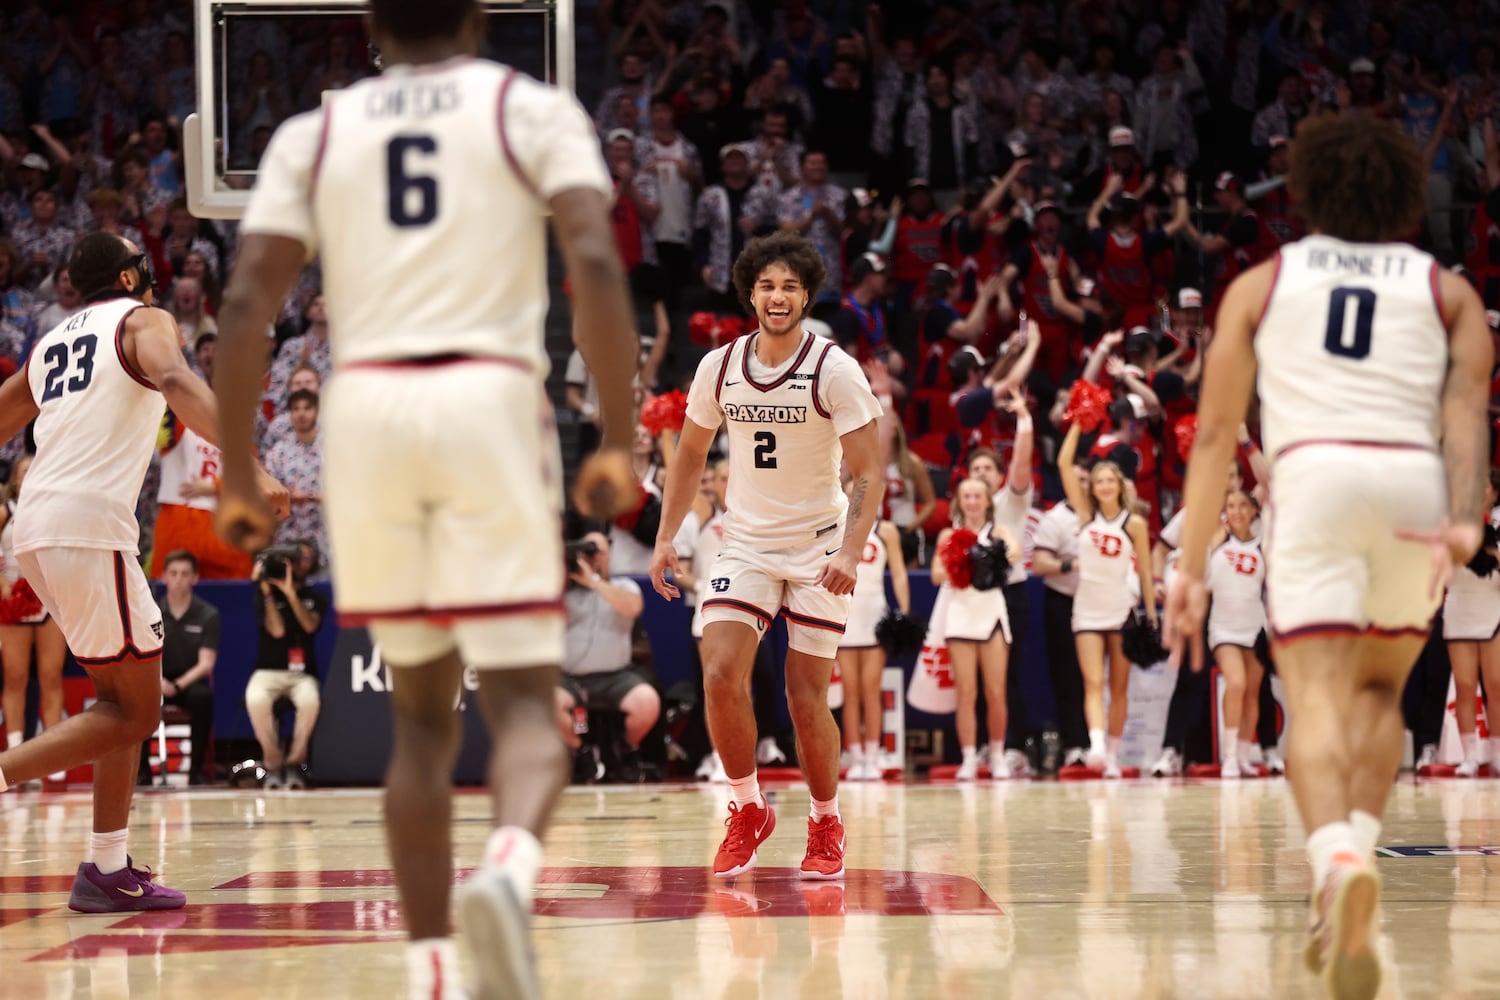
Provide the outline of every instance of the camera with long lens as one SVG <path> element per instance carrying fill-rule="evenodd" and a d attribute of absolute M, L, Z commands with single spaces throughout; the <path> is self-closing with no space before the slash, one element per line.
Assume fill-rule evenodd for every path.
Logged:
<path fill-rule="evenodd" d="M 579 540 L 566 543 L 565 548 L 565 574 L 568 580 L 568 588 L 574 588 L 579 586 L 571 577 L 577 572 L 580 558 L 587 560 L 597 555 L 599 551 L 597 544 L 589 540 Z"/>
<path fill-rule="evenodd" d="M 262 578 L 280 580 L 285 578 L 289 568 L 297 566 L 301 560 L 301 551 L 297 545 L 275 545 L 264 550 L 258 555 L 258 560 L 262 567 Z"/>

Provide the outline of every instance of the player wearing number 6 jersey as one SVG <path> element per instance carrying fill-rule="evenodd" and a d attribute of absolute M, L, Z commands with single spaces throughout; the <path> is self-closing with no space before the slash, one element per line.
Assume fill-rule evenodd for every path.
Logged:
<path fill-rule="evenodd" d="M 611 518 L 636 489 L 629 465 L 631 382 L 638 356 L 629 300 L 609 221 L 610 183 L 591 123 L 571 94 L 476 56 L 485 36 L 485 15 L 476 0 L 370 0 L 368 25 L 384 74 L 324 95 L 321 110 L 283 122 L 267 149 L 241 229 L 242 244 L 221 312 L 217 373 L 224 402 L 223 485 L 218 522 L 231 541 L 250 550 L 269 539 L 270 522 L 246 486 L 265 351 L 263 334 L 306 260 L 320 255 L 335 371 L 322 400 L 324 509 L 341 620 L 367 623 L 393 675 L 394 754 L 387 774 L 386 829 L 408 933 L 408 995 L 427 998 L 462 995 L 455 943 L 450 939 L 451 785 L 462 725 L 455 707 L 466 665 L 478 673 L 478 705 L 494 737 L 489 770 L 495 828 L 480 868 L 461 890 L 457 914 L 479 975 L 471 997 L 531 1000 L 542 993 L 529 952 L 529 920 L 545 825 L 566 779 L 566 750 L 552 720 L 564 632 L 558 448 L 545 386 L 546 233 L 550 213 L 572 286 L 575 338 L 597 384 L 606 446 L 583 464 L 576 479 L 582 514 Z"/>
<path fill-rule="evenodd" d="M 789 646 L 786 663 L 788 703 L 797 736 L 798 756 L 813 799 L 802 878 L 841 879 L 846 838 L 837 805 L 840 734 L 827 705 L 827 688 L 855 586 L 858 561 L 881 507 L 884 478 L 875 421 L 882 411 L 858 365 L 838 347 L 803 330 L 802 321 L 826 274 L 813 244 L 789 233 L 752 241 L 734 265 L 735 288 L 757 317 L 760 329 L 706 355 L 694 377 L 676 460 L 669 473 L 651 572 L 654 588 L 669 600 L 679 591 L 664 579 L 665 570 L 678 571 L 673 539 L 690 505 L 719 424 L 728 422 L 730 472 L 721 555 L 697 575 L 706 582 L 702 654 L 709 731 L 730 781 L 733 796 L 725 837 L 714 863 L 714 875 L 728 879 L 756 866 L 758 847 L 774 830 L 775 814 L 759 790 L 755 766 L 756 729 L 748 689 L 756 646 L 777 613 L 787 619 Z M 852 475 L 847 500 L 839 482 L 841 460 Z"/>
<path fill-rule="evenodd" d="M 1375 997 L 1380 979 L 1374 948 L 1379 890 L 1373 856 L 1383 808 L 1400 761 L 1403 727 L 1399 700 L 1453 562 L 1466 562 L 1480 541 L 1488 450 L 1486 420 L 1492 352 L 1482 305 L 1470 287 L 1427 255 L 1395 240 L 1416 227 L 1426 207 L 1426 172 L 1412 139 L 1361 112 L 1306 119 L 1292 144 L 1289 187 L 1313 234 L 1236 279 L 1225 295 L 1204 375 L 1198 431 L 1185 488 L 1182 553 L 1169 600 L 1169 635 L 1178 657 L 1190 642 L 1197 657 L 1206 598 L 1203 566 L 1239 424 L 1258 376 L 1265 450 L 1273 458 L 1266 544 L 1268 616 L 1275 661 L 1289 693 L 1290 741 L 1286 768 L 1306 831 L 1314 881 L 1306 960 L 1339 1000 Z"/>
<path fill-rule="evenodd" d="M 70 256 L 68 275 L 86 303 L 83 309 L 38 339 L 24 369 L 0 385 L 0 441 L 8 440 L 34 419 L 37 449 L 15 517 L 13 549 L 21 571 L 95 685 L 98 700 L 85 711 L 0 755 L 0 789 L 93 761 L 94 817 L 89 860 L 79 866 L 68 905 L 75 911 L 97 913 L 180 908 L 185 896 L 158 884 L 126 855 L 127 826 L 141 744 L 160 723 L 162 619 L 137 557 L 138 527 L 133 513 L 167 403 L 185 424 L 213 442 L 217 437 L 215 400 L 202 380 L 185 366 L 178 327 L 169 313 L 155 308 L 147 255 L 122 237 L 100 232 L 81 239 Z M 284 503 L 285 491 L 263 478 L 265 492 Z"/>

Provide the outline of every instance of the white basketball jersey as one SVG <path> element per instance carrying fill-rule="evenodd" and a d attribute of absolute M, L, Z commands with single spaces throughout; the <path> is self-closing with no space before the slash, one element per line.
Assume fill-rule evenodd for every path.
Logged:
<path fill-rule="evenodd" d="M 221 460 L 221 450 L 190 430 L 184 427 L 175 443 L 163 453 L 160 465 L 160 485 L 158 491 L 158 502 L 209 511 L 217 510 L 217 498 L 213 496 L 187 498 L 183 497 L 183 487 L 190 482 L 218 477 Z"/>
<path fill-rule="evenodd" d="M 1243 542 L 1232 536 L 1210 554 L 1207 571 L 1207 586 L 1212 598 L 1211 618 L 1214 622 L 1234 627 L 1264 626 L 1265 614 L 1263 598 L 1265 575 L 1265 560 L 1258 537 Z"/>
<path fill-rule="evenodd" d="M 879 532 L 880 522 L 876 522 L 863 547 L 860 560 L 856 568 L 856 581 L 854 596 L 857 600 L 885 603 L 885 577 L 888 561 L 887 547 Z"/>
<path fill-rule="evenodd" d="M 1448 336 L 1437 302 L 1439 265 L 1427 254 L 1404 244 L 1354 244 L 1322 236 L 1311 236 L 1281 248 L 1279 269 L 1255 339 L 1265 450 L 1273 457 L 1294 444 L 1354 442 L 1410 445 L 1436 450 L 1440 429 L 1440 399 L 1448 364 Z"/>
<path fill-rule="evenodd" d="M 134 298 L 118 298 L 90 305 L 38 339 L 27 362 L 26 377 L 40 412 L 35 425 L 37 452 L 25 482 L 16 519 L 15 552 L 54 547 L 97 548 L 136 553 L 139 533 L 135 510 L 166 406 L 160 392 L 140 374 L 127 369 L 120 343 L 127 316 L 144 305 Z"/>
<path fill-rule="evenodd" d="M 881 411 L 858 364 L 834 344 L 804 332 L 799 346 L 785 366 L 770 371 L 753 358 L 757 332 L 711 352 L 701 362 L 690 393 L 687 416 L 710 430 L 725 422 L 728 427 L 730 474 L 724 521 L 725 537 L 764 553 L 819 541 L 830 554 L 842 545 L 847 500 L 841 488 L 842 435 L 877 418 Z"/>
<path fill-rule="evenodd" d="M 567 189 L 589 188 L 611 197 L 613 191 L 591 123 L 572 95 L 493 62 L 459 58 L 428 66 L 398 65 L 345 89 L 324 93 L 322 110 L 291 118 L 278 129 L 263 161 L 241 231 L 294 237 L 321 260 L 335 365 L 455 354 L 493 356 L 524 363 L 544 375 L 543 322 L 548 307 L 545 200 Z"/>

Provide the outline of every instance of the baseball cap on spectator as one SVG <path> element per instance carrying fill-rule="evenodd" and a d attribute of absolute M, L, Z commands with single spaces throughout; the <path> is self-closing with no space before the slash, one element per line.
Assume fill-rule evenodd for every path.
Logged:
<path fill-rule="evenodd" d="M 1110 129 L 1108 135 L 1108 144 L 1110 148 L 1134 147 L 1136 143 L 1132 129 L 1122 126 L 1117 126 Z"/>
<path fill-rule="evenodd" d="M 1202 293 L 1197 289 L 1189 287 L 1184 287 L 1177 293 L 1177 309 L 1201 309 L 1203 305 Z"/>
<path fill-rule="evenodd" d="M 1218 175 L 1215 181 L 1215 190 L 1223 192 L 1230 191 L 1238 194 L 1243 192 L 1243 186 L 1237 176 L 1231 171 L 1224 171 Z"/>
<path fill-rule="evenodd" d="M 1373 61 L 1367 58 L 1361 57 L 1352 61 L 1349 66 L 1349 72 L 1351 76 L 1357 74 L 1369 74 L 1373 75 L 1377 70 Z"/>
<path fill-rule="evenodd" d="M 1147 326 L 1132 326 L 1123 343 L 1123 351 L 1127 357 L 1140 355 L 1156 345 L 1156 340 Z"/>
<path fill-rule="evenodd" d="M 1039 202 L 1033 206 L 1033 217 L 1039 217 L 1044 213 L 1050 211 L 1062 216 L 1062 211 L 1059 205 L 1051 200 Z"/>
<path fill-rule="evenodd" d="M 857 207 L 862 208 L 870 207 L 874 202 L 875 198 L 870 191 L 864 188 L 853 188 L 850 193 Z"/>
<path fill-rule="evenodd" d="M 634 133 L 627 129 L 621 128 L 617 128 L 610 131 L 607 135 L 607 141 L 611 143 L 624 139 L 623 140 L 634 142 L 635 137 Z"/>
<path fill-rule="evenodd" d="M 960 349 L 949 359 L 948 366 L 950 376 L 955 384 L 965 382 L 971 373 L 984 367 L 984 358 L 977 348 L 967 345 Z"/>
<path fill-rule="evenodd" d="M 48 160 L 40 154 L 34 153 L 27 153 L 20 161 L 18 165 L 20 168 L 37 170 L 46 173 L 50 168 L 50 164 Z"/>
<path fill-rule="evenodd" d="M 1286 135 L 1271 135 L 1268 141 L 1269 149 L 1274 150 L 1284 148 L 1288 145 L 1288 138 Z"/>
<path fill-rule="evenodd" d="M 1113 195 L 1109 203 L 1109 209 L 1112 214 L 1130 215 L 1140 210 L 1140 204 L 1135 195 L 1126 191 L 1121 191 Z"/>
<path fill-rule="evenodd" d="M 852 284 L 857 285 L 871 274 L 885 273 L 887 265 L 883 258 L 872 252 L 864 252 L 850 264 L 849 279 Z"/>
<path fill-rule="evenodd" d="M 730 143 L 721 147 L 718 154 L 721 162 L 730 156 L 737 153 L 749 159 L 749 153 L 744 143 Z M 626 130 L 615 130 L 618 132 L 622 132 Z"/>
<path fill-rule="evenodd" d="M 958 276 L 951 267 L 943 263 L 938 263 L 933 265 L 926 278 L 926 287 L 929 295 L 939 297 L 945 296 L 958 281 Z"/>
<path fill-rule="evenodd" d="M 1108 413 L 1111 420 L 1116 426 L 1120 426 L 1131 420 L 1144 420 L 1148 416 L 1144 400 L 1138 394 L 1128 393 L 1123 396 L 1114 400 L 1109 406 Z"/>
<path fill-rule="evenodd" d="M 907 187 L 908 192 L 919 188 L 926 189 L 930 192 L 931 186 L 928 180 L 924 177 L 914 177 L 909 180 Z"/>
<path fill-rule="evenodd" d="M 1012 141 L 1008 143 L 1008 151 L 1014 159 L 1020 159 L 1032 155 L 1031 151 L 1025 143 L 1018 141 Z"/>
<path fill-rule="evenodd" d="M 1080 297 L 1087 298 L 1092 296 L 1096 289 L 1096 283 L 1091 279 L 1085 276 L 1080 276 L 1075 286 L 1075 291 Z"/>

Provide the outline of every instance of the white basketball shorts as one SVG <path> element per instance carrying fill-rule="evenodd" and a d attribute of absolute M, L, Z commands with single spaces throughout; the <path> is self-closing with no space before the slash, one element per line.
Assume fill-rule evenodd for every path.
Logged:
<path fill-rule="evenodd" d="M 789 648 L 820 658 L 834 658 L 845 631 L 852 596 L 834 595 L 815 582 L 832 557 L 827 551 L 830 543 L 818 539 L 804 549 L 758 552 L 727 536 L 719 556 L 711 565 L 701 586 L 707 586 L 702 607 L 705 626 L 718 621 L 737 621 L 753 626 L 762 634 L 779 612 L 787 619 Z M 842 538 L 843 525 L 826 537 L 835 540 Z"/>
<path fill-rule="evenodd" d="M 1265 552 L 1267 564 L 1267 608 L 1271 636 L 1278 641 L 1339 634 L 1426 635 L 1440 599 L 1430 593 L 1431 561 L 1426 546 L 1396 538 L 1402 529 L 1432 529 L 1447 510 L 1444 467 L 1437 453 L 1410 447 L 1319 443 L 1294 446 L 1278 455 L 1273 468 Z"/>
<path fill-rule="evenodd" d="M 47 548 L 19 553 L 16 557 L 24 577 L 58 625 L 78 664 L 90 668 L 107 667 L 131 657 L 146 659 L 160 655 L 163 636 L 162 615 L 143 570 L 134 555 L 105 549 Z"/>
<path fill-rule="evenodd" d="M 560 474 L 555 430 L 542 383 L 530 369 L 498 359 L 466 359 L 446 363 L 351 366 L 333 378 L 323 396 L 323 477 L 336 600 L 343 625 L 368 624 L 387 661 L 405 667 L 432 660 L 457 646 L 465 662 L 480 669 L 556 664 L 562 659 L 564 633 Z"/>

